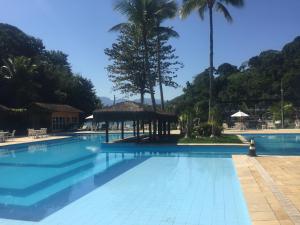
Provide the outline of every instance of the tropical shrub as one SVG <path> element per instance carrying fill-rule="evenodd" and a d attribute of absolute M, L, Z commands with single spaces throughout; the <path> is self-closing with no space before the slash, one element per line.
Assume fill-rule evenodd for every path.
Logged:
<path fill-rule="evenodd" d="M 215 136 L 221 136 L 223 130 L 222 126 L 219 125 L 214 123 L 203 123 L 198 126 L 194 127 L 194 135 L 197 136 L 201 136 L 208 137 L 212 135 L 213 134 Z"/>

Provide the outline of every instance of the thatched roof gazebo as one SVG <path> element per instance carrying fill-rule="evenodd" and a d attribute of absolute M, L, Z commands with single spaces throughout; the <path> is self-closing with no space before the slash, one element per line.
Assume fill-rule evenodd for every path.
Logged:
<path fill-rule="evenodd" d="M 106 142 L 109 142 L 108 134 L 109 122 L 121 122 L 121 135 L 124 140 L 124 121 L 133 121 L 133 128 L 134 134 L 139 140 L 140 136 L 140 125 L 149 124 L 149 134 L 150 138 L 154 138 L 158 135 L 159 137 L 163 135 L 170 135 L 170 124 L 173 122 L 177 122 L 177 116 L 174 114 L 163 112 L 157 112 L 153 111 L 151 106 L 147 105 L 143 105 L 135 102 L 127 101 L 116 104 L 112 106 L 97 110 L 95 110 L 93 114 L 95 122 L 106 122 Z"/>

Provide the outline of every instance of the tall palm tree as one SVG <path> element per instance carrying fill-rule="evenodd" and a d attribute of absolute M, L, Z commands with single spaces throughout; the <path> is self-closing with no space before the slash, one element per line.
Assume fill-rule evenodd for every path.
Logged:
<path fill-rule="evenodd" d="M 145 72 L 149 79 L 149 88 L 151 96 L 153 110 L 156 111 L 156 105 L 154 88 L 155 84 L 155 77 L 151 74 L 150 70 L 149 55 L 149 39 L 153 32 L 154 32 L 155 24 L 154 18 L 157 11 L 157 6 L 156 1 L 152 0 L 119 0 L 115 6 L 115 10 L 119 11 L 119 12 L 127 17 L 128 21 L 127 23 L 122 23 L 115 26 L 110 30 L 120 30 L 124 26 L 129 23 L 134 24 L 138 28 L 139 28 L 141 33 L 144 51 L 145 68 Z"/>
<path fill-rule="evenodd" d="M 209 113 L 208 118 L 210 121 L 211 117 L 212 97 L 212 80 L 214 72 L 213 51 L 214 47 L 213 34 L 213 10 L 214 10 L 223 14 L 225 18 L 228 22 L 232 22 L 232 18 L 228 10 L 225 5 L 231 5 L 235 7 L 242 7 L 244 4 L 244 0 L 183 0 L 183 5 L 180 11 L 180 14 L 182 18 L 186 18 L 192 11 L 197 10 L 202 20 L 204 19 L 204 15 L 207 10 L 209 14 L 210 36 L 210 73 L 209 96 Z"/>
<path fill-rule="evenodd" d="M 163 83 L 163 78 L 161 72 L 161 35 L 166 35 L 168 38 L 173 37 L 179 37 L 179 34 L 170 27 L 162 27 L 161 24 L 162 24 L 164 20 L 174 18 L 176 15 L 178 9 L 177 2 L 174 0 L 155 0 L 157 5 L 157 10 L 155 13 L 156 38 L 157 42 L 156 46 L 157 58 L 157 73 L 160 91 L 161 103 L 161 109 L 163 110 L 165 109 L 164 104 Z"/>

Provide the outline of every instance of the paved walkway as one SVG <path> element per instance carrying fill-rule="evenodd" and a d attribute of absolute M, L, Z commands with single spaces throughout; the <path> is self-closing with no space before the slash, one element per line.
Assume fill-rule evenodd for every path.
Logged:
<path fill-rule="evenodd" d="M 68 136 L 49 136 L 40 138 L 26 137 L 18 137 L 11 139 L 5 141 L 7 142 L 1 143 L 0 142 L 0 147 L 2 146 L 6 146 L 10 145 L 26 143 L 35 142 L 51 140 L 61 139 L 70 137 Z"/>
<path fill-rule="evenodd" d="M 250 158 L 246 156 L 233 156 L 233 158 L 244 193 L 252 221 L 254 225 L 296 225 L 300 224 L 300 157 L 266 157 Z"/>
<path fill-rule="evenodd" d="M 293 134 L 298 133 L 300 134 L 300 129 L 275 129 L 257 130 L 233 130 L 229 129 L 231 130 L 224 130 L 224 133 L 227 134 L 284 134 L 289 134 L 289 133 Z"/>

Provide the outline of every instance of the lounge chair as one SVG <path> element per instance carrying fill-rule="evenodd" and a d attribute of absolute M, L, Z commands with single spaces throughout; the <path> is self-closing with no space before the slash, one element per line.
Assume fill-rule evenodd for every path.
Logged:
<path fill-rule="evenodd" d="M 0 134 L 0 143 L 5 142 L 5 135 L 4 134 Z"/>
<path fill-rule="evenodd" d="M 276 127 L 274 123 L 272 122 L 267 122 L 267 129 L 276 129 Z"/>
<path fill-rule="evenodd" d="M 47 128 L 41 128 L 40 131 L 40 135 L 44 137 L 48 136 L 47 135 Z"/>
<path fill-rule="evenodd" d="M 34 129 L 28 129 L 28 137 L 33 137 L 35 134 Z"/>
<path fill-rule="evenodd" d="M 300 128 L 300 121 L 299 120 L 295 120 L 295 128 L 298 129 Z"/>
<path fill-rule="evenodd" d="M 15 138 L 15 134 L 16 130 L 14 130 L 10 133 L 6 134 L 6 138 L 10 138 L 11 139 Z"/>

